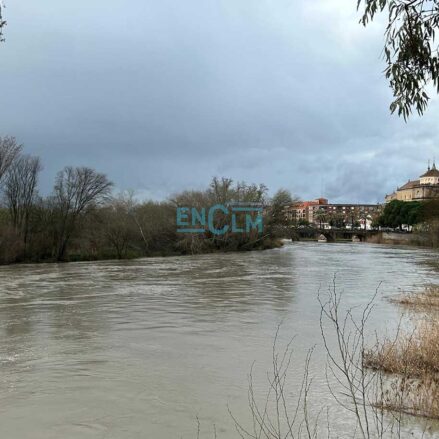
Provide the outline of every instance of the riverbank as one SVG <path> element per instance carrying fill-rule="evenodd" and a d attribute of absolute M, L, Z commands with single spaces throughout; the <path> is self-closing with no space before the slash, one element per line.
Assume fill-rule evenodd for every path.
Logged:
<path fill-rule="evenodd" d="M 405 293 L 389 298 L 390 302 L 401 307 L 410 313 L 412 322 L 410 329 L 403 329 L 399 328 L 394 338 L 386 338 L 364 353 L 363 365 L 368 369 L 381 371 L 389 375 L 391 384 L 388 392 L 376 403 L 388 410 L 402 412 L 415 416 L 439 420 L 439 284 L 426 285 L 425 290 L 414 293 Z M 439 264 L 427 264 L 434 267 L 439 273 Z"/>
<path fill-rule="evenodd" d="M 0 258 L 0 266 L 61 263 L 78 262 L 89 262 L 125 260 L 133 260 L 146 258 L 190 256 L 199 255 L 235 253 L 243 253 L 255 251 L 263 251 L 272 249 L 281 248 L 284 244 L 284 240 L 276 238 L 277 239 L 262 239 L 255 242 L 248 242 L 238 246 L 221 247 L 223 248 L 204 246 L 195 246 L 192 250 L 187 248 L 178 250 L 171 248 L 165 248 L 162 250 L 154 250 L 147 252 L 133 251 L 127 252 L 122 255 L 109 251 L 95 252 L 90 254 L 72 253 L 68 255 L 61 261 L 51 257 L 47 258 L 33 259 L 31 258 L 22 260 L 10 261 Z"/>
<path fill-rule="evenodd" d="M 439 237 L 431 234 L 415 232 L 409 233 L 385 232 L 380 232 L 367 237 L 367 242 L 371 243 L 380 244 L 403 245 L 407 245 L 424 247 L 429 248 L 439 248 Z"/>
<path fill-rule="evenodd" d="M 354 237 L 362 242 L 366 242 L 374 244 L 400 245 L 404 245 L 429 248 L 439 248 L 439 234 L 423 232 L 392 232 L 373 230 L 364 231 L 364 230 L 353 231 L 349 230 L 320 230 L 309 228 L 295 233 L 293 240 L 308 242 L 316 242 L 321 234 L 325 236 L 329 242 L 352 242 Z"/>

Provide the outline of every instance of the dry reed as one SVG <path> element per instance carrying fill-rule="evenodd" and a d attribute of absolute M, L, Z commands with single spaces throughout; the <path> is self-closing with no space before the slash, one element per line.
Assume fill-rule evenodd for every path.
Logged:
<path fill-rule="evenodd" d="M 434 376 L 439 379 L 439 321 L 433 318 L 429 318 L 420 322 L 412 332 L 399 332 L 395 340 L 386 339 L 383 343 L 377 344 L 374 349 L 364 351 L 363 362 L 364 366 L 373 369 L 379 369 L 389 373 L 399 374 L 411 378 L 419 378 L 428 375 Z"/>
<path fill-rule="evenodd" d="M 390 301 L 401 305 L 411 307 L 418 308 L 435 309 L 439 309 L 439 285 L 430 285 L 425 288 L 425 290 L 419 293 L 405 294 L 399 296 L 395 298 L 391 298 Z"/>

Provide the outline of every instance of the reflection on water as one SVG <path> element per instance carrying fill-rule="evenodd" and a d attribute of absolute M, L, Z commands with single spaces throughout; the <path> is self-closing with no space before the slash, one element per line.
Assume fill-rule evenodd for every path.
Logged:
<path fill-rule="evenodd" d="M 438 254 L 424 250 L 357 244 L 287 244 L 284 248 L 262 252 L 236 253 L 122 261 L 1 267 L 0 274 L 0 437 L 9 439 L 68 438 L 195 438 L 197 415 L 206 428 L 215 423 L 219 438 L 235 438 L 236 434 L 227 411 L 227 403 L 238 417 L 246 420 L 247 374 L 252 361 L 262 373 L 268 367 L 272 339 L 277 325 L 282 321 L 282 337 L 296 336 L 295 360 L 301 365 L 308 348 L 317 343 L 312 370 L 315 392 L 319 402 L 332 403 L 325 386 L 322 364 L 325 360 L 320 344 L 318 290 L 327 288 L 335 273 L 348 305 L 365 304 L 381 281 L 380 296 L 371 324 L 382 331 L 398 320 L 398 309 L 382 297 L 420 288 L 426 283 L 439 280 L 438 275 L 421 262 Z M 344 413 L 334 421 L 341 434 L 351 427 Z M 299 370 L 292 378 L 292 388 L 300 382 L 302 376 Z M 260 389 L 264 385 L 261 372 Z"/>

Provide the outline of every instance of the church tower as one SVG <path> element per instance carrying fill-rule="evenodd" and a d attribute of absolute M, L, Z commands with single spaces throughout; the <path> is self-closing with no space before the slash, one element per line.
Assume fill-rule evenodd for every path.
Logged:
<path fill-rule="evenodd" d="M 435 161 L 433 161 L 433 163 L 432 167 L 428 166 L 428 170 L 424 174 L 420 176 L 420 184 L 423 185 L 439 185 L 439 171 L 436 167 Z"/>

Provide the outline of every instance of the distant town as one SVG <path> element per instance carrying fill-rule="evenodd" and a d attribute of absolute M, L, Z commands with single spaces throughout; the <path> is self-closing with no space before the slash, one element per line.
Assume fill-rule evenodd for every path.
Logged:
<path fill-rule="evenodd" d="M 305 226 L 309 225 L 324 229 L 340 228 L 370 230 L 374 228 L 378 218 L 382 212 L 384 205 L 394 200 L 406 202 L 418 201 L 419 202 L 432 200 L 439 197 L 439 171 L 434 160 L 433 164 L 430 168 L 430 162 L 425 173 L 420 176 L 418 180 L 410 180 L 390 194 L 385 195 L 384 200 L 384 204 L 343 204 L 330 203 L 328 199 L 322 197 L 309 201 L 300 201 L 286 207 L 285 211 L 287 219 L 299 225 Z"/>

